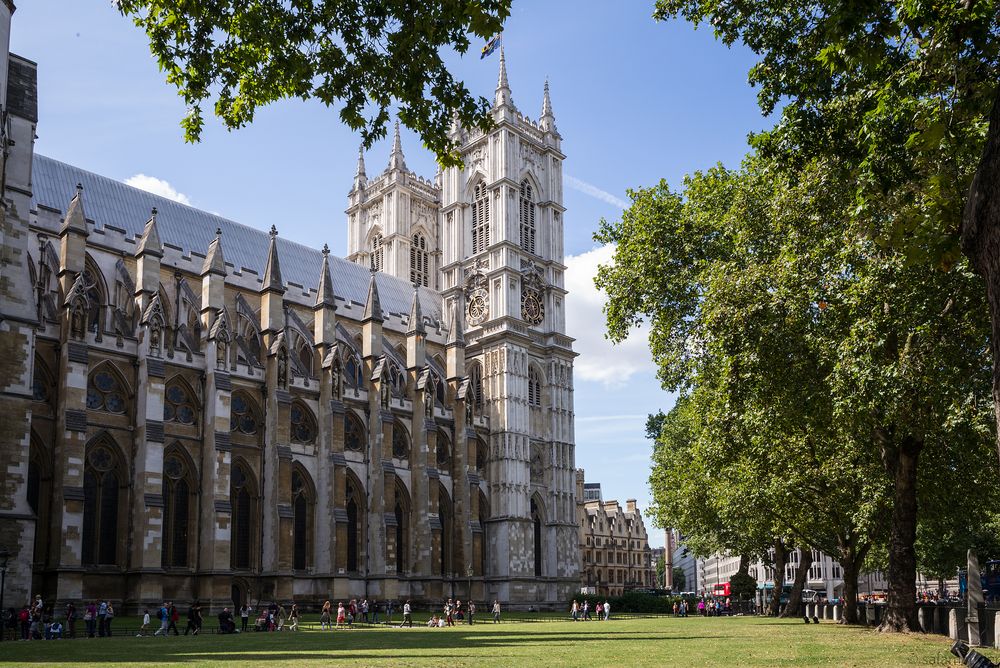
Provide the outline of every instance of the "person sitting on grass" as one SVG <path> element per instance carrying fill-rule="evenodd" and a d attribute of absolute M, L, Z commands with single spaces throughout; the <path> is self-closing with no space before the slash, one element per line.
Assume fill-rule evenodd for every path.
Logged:
<path fill-rule="evenodd" d="M 218 614 L 219 626 L 219 634 L 231 634 L 236 632 L 236 625 L 231 612 L 227 606 Z"/>
<path fill-rule="evenodd" d="M 47 630 L 46 639 L 52 640 L 53 639 L 61 639 L 63 634 L 63 627 L 61 623 L 57 620 L 53 621 Z"/>
<path fill-rule="evenodd" d="M 268 612 L 266 608 L 262 608 L 256 621 L 255 630 L 263 632 L 268 630 L 269 623 L 269 619 Z"/>
<path fill-rule="evenodd" d="M 427 628 L 437 628 L 439 619 L 435 613 L 427 623 Z"/>

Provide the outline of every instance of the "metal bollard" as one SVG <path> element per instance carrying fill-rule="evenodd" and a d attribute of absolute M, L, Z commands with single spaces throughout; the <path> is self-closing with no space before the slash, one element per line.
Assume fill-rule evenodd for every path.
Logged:
<path fill-rule="evenodd" d="M 842 618 L 842 603 L 838 603 L 831 606 L 832 610 L 832 619 L 836 622 L 840 622 Z"/>

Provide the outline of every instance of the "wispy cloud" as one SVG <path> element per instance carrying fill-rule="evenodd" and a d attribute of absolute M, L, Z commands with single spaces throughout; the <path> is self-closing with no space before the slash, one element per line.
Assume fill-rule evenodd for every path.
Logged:
<path fill-rule="evenodd" d="M 178 202 L 187 205 L 191 205 L 190 199 L 184 194 L 176 190 L 168 181 L 140 173 L 126 179 L 125 183 L 131 186 Z"/>
<path fill-rule="evenodd" d="M 629 207 L 630 203 L 608 192 L 568 174 L 564 174 L 564 181 L 566 185 L 575 190 L 623 210 Z"/>

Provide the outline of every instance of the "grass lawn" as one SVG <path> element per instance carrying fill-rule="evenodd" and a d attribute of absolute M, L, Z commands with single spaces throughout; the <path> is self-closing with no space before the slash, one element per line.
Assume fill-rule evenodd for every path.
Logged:
<path fill-rule="evenodd" d="M 6 642 L 0 643 L 0 666 L 51 665 L 167 665 L 214 666 L 232 663 L 278 667 L 326 665 L 351 662 L 355 666 L 568 666 L 592 668 L 596 666 L 850 666 L 867 667 L 959 665 L 948 652 L 951 642 L 941 636 L 883 636 L 862 628 L 847 628 L 830 623 L 806 626 L 799 621 L 736 617 L 732 618 L 651 618 L 574 623 L 567 621 L 488 623 L 444 629 L 364 628 L 330 632 L 303 630 L 296 633 L 253 633 L 231 636 L 205 635 L 197 637 L 87 639 L 54 641 Z M 993 661 L 1000 661 L 1000 652 L 984 651 Z"/>

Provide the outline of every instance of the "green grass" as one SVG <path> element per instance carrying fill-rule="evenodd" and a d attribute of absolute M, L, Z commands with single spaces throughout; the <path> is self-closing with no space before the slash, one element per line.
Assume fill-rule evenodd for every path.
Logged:
<path fill-rule="evenodd" d="M 846 666 L 867 667 L 959 665 L 949 654 L 950 641 L 941 636 L 881 635 L 865 628 L 848 628 L 830 623 L 806 626 L 799 621 L 758 618 L 671 618 L 667 617 L 575 623 L 559 620 L 533 622 L 485 623 L 446 629 L 361 628 L 330 632 L 306 630 L 295 633 L 251 633 L 232 636 L 205 635 L 197 637 L 87 639 L 63 641 L 6 642 L 0 643 L 0 666 L 53 665 L 157 665 L 220 666 L 231 662 L 282 667 L 340 664 L 358 666 L 568 666 L 592 668 L 596 666 Z M 1000 660 L 1000 652 L 984 651 L 994 662 Z"/>

